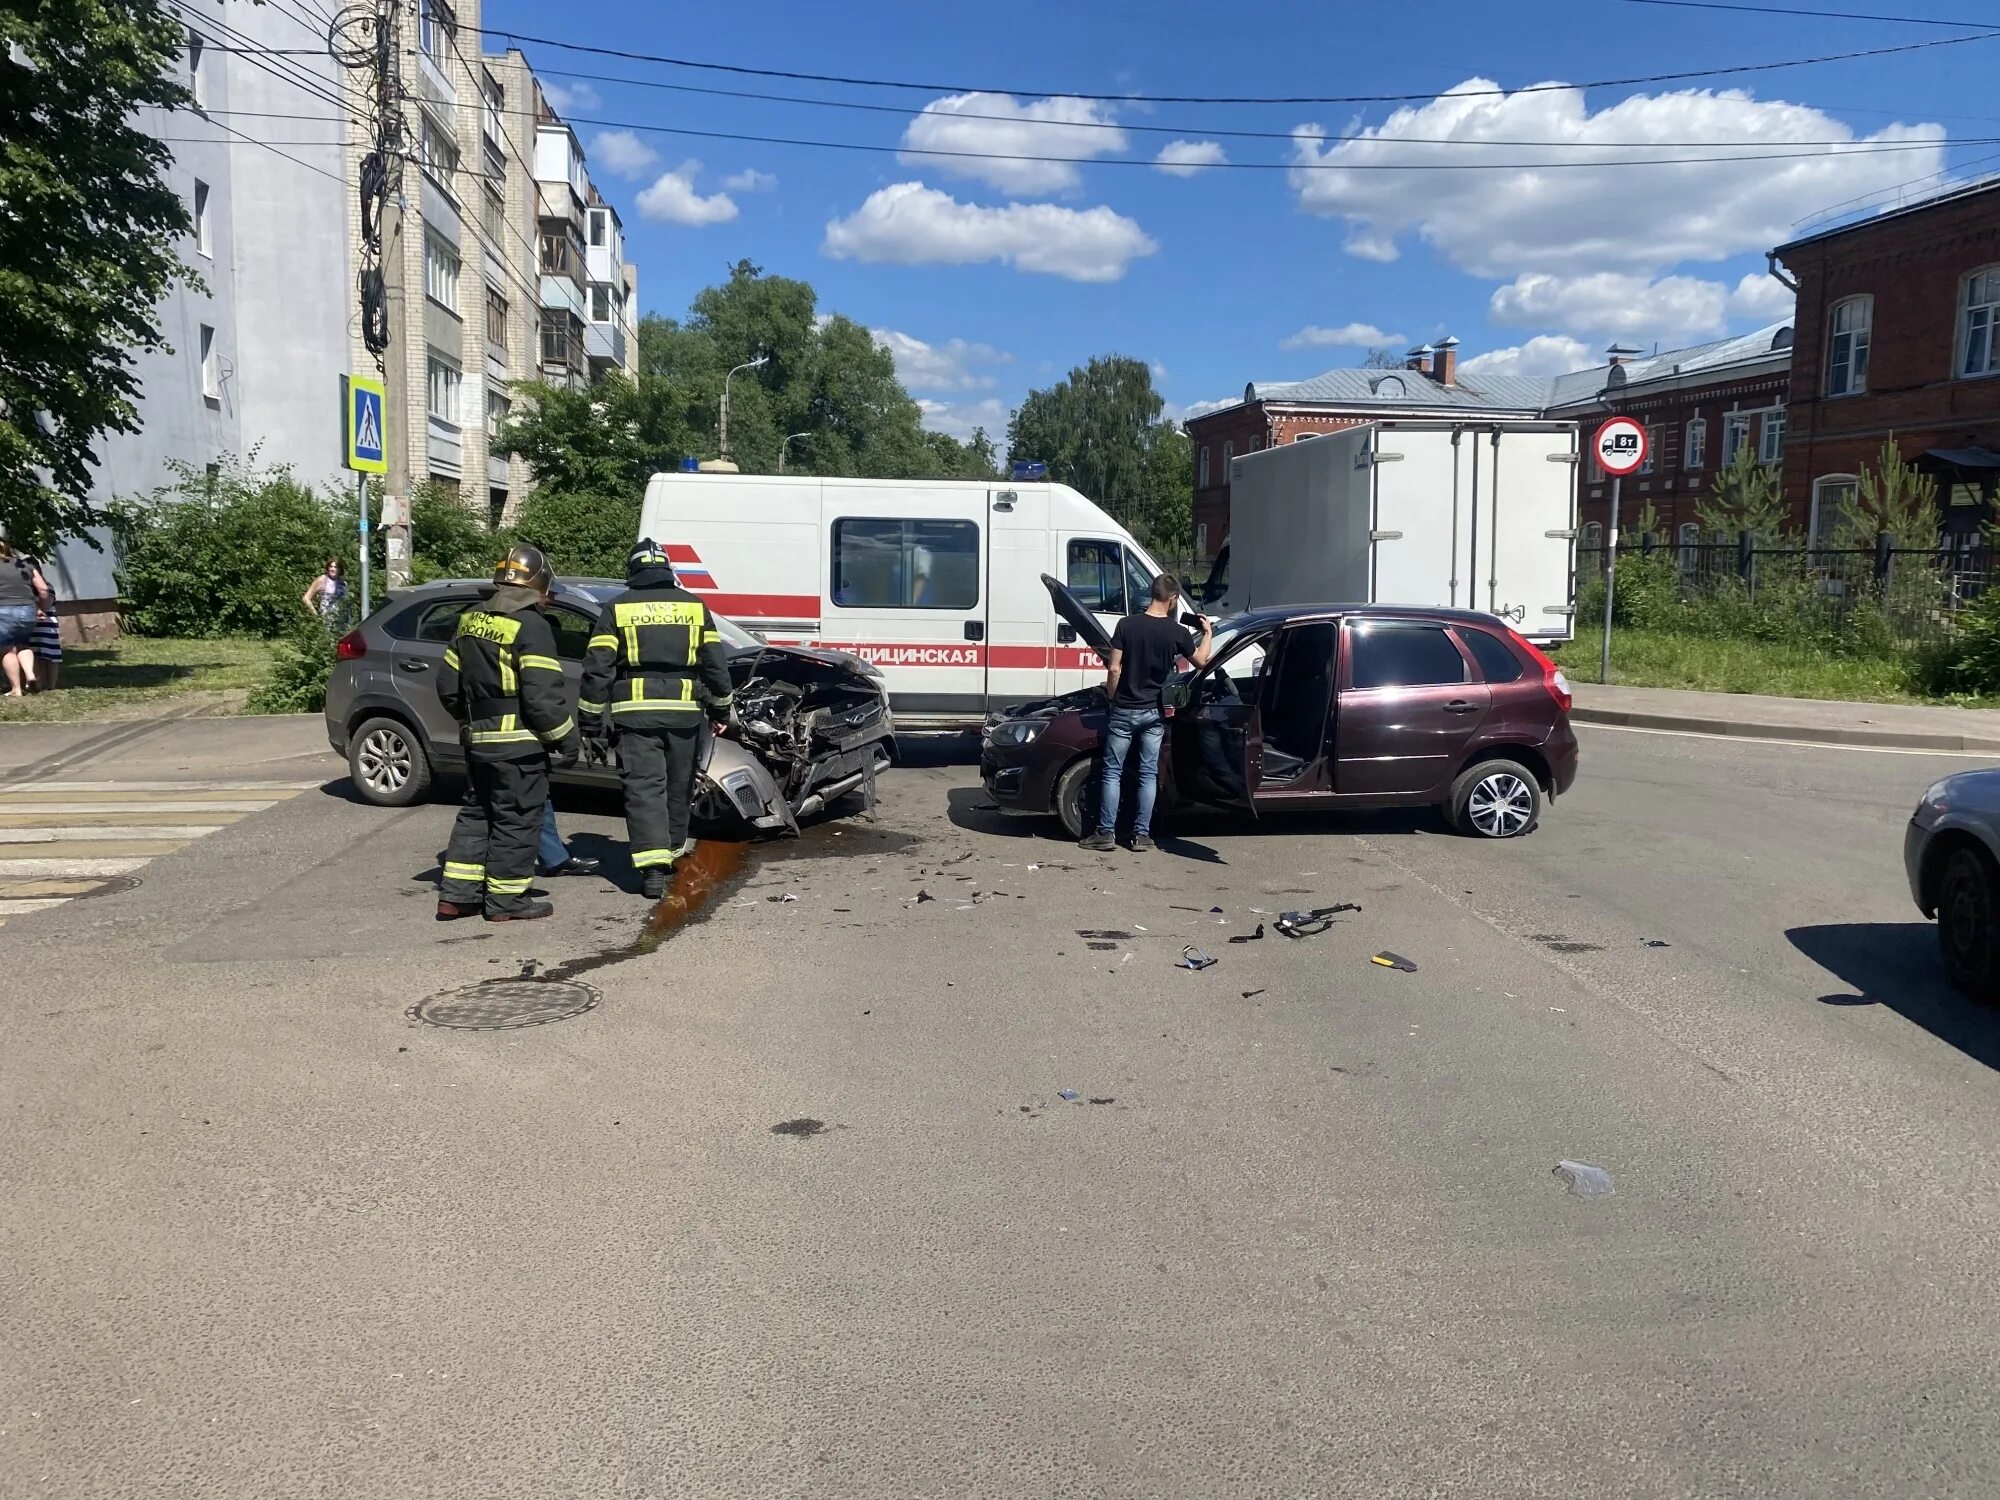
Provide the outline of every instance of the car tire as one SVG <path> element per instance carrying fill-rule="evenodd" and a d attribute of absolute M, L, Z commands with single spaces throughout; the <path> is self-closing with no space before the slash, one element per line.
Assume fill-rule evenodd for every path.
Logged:
<path fill-rule="evenodd" d="M 362 799 L 374 805 L 394 807 L 410 806 L 426 798 L 433 782 L 433 770 L 429 754 L 420 736 L 399 719 L 382 716 L 366 719 L 349 738 L 348 759 L 352 783 Z"/>
<path fill-rule="evenodd" d="M 1538 779 L 1525 767 L 1511 760 L 1495 759 L 1478 763 L 1464 770 L 1454 782 L 1446 809 L 1448 820 L 1456 831 L 1472 837 L 1499 839 L 1521 836 L 1537 826 L 1543 797 Z"/>
<path fill-rule="evenodd" d="M 1975 849 L 1961 848 L 1948 855 L 1937 884 L 1937 921 L 1940 952 L 1950 982 L 1967 997 L 1989 1004 L 2000 998 L 2000 883 L 1990 862 Z"/>
<path fill-rule="evenodd" d="M 1058 779 L 1053 798 L 1055 813 L 1071 838 L 1080 839 L 1095 827 L 1099 804 L 1098 787 L 1099 765 L 1094 757 L 1084 756 L 1071 764 Z"/>

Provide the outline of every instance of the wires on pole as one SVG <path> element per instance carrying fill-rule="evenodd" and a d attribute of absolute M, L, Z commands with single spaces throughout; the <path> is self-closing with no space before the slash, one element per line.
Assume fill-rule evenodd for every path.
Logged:
<path fill-rule="evenodd" d="M 363 154 L 357 176 L 361 250 L 357 281 L 362 343 L 382 371 L 391 338 L 386 278 L 382 269 L 383 219 L 391 194 L 400 191 L 401 168 L 408 144 L 394 47 L 397 11 L 395 0 L 379 0 L 378 4 L 356 3 L 336 13 L 328 27 L 328 50 L 342 69 L 358 76 L 371 108 L 373 139 L 369 150 Z"/>

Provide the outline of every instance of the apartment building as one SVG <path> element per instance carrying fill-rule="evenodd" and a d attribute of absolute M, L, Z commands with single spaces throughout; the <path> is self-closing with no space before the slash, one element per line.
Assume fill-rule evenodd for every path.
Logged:
<path fill-rule="evenodd" d="M 141 110 L 138 127 L 172 145 L 166 181 L 186 205 L 193 225 L 181 247 L 182 258 L 203 284 L 170 290 L 156 311 L 168 348 L 133 352 L 139 385 L 139 431 L 103 435 L 91 496 L 99 504 L 143 496 L 172 481 L 176 463 L 198 475 L 253 450 L 262 464 L 289 464 L 307 484 L 340 477 L 337 378 L 354 307 L 342 233 L 353 201 L 344 181 L 339 71 L 323 50 L 325 39 L 288 8 L 176 0 L 187 24 L 187 42 L 177 65 L 197 107 L 184 111 Z M 90 636 L 115 628 L 116 558 L 102 534 L 97 548 L 80 539 L 62 544 L 46 562 L 71 633 Z M 273 116 L 306 116 L 284 122 L 282 150 L 263 144 Z M 272 233 L 278 224 L 318 226 L 319 234 Z"/>

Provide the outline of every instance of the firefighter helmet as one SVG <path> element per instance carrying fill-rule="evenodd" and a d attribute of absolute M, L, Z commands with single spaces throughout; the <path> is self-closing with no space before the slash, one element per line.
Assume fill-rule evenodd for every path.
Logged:
<path fill-rule="evenodd" d="M 511 547 L 495 568 L 493 580 L 496 585 L 527 587 L 545 593 L 551 588 L 553 581 L 552 570 L 545 555 L 539 548 L 526 544 L 517 544 Z"/>
<path fill-rule="evenodd" d="M 672 574 L 672 563 L 665 550 L 648 538 L 643 538 L 628 556 L 627 563 L 628 577 L 650 570 L 663 569 Z"/>

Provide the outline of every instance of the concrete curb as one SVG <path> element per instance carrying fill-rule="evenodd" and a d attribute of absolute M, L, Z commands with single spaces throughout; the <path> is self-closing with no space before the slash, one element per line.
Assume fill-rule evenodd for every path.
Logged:
<path fill-rule="evenodd" d="M 1884 729 L 1761 723 L 1704 717 L 1590 708 L 1578 704 L 1571 708 L 1573 722 L 1735 737 L 1888 748 L 2000 754 L 2000 739 L 1964 735 L 1910 732 Z"/>

